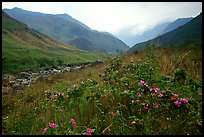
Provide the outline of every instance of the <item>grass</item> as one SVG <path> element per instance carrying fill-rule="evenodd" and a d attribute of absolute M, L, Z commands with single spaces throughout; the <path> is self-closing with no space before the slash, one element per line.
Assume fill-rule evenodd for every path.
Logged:
<path fill-rule="evenodd" d="M 202 44 L 195 43 L 184 47 L 180 49 L 176 48 L 150 48 L 142 52 L 135 54 L 130 54 L 120 57 L 114 58 L 102 64 L 73 71 L 48 78 L 44 81 L 39 81 L 27 88 L 21 93 L 3 93 L 2 102 L 2 125 L 4 133 L 10 135 L 39 135 L 43 134 L 43 128 L 49 128 L 44 134 L 65 135 L 81 135 L 86 134 L 89 127 L 92 131 L 93 135 L 185 135 L 202 135 L 202 49 Z M 55 123 L 57 127 L 51 128 L 49 127 L 51 122 Z M 175 105 L 175 102 L 182 102 L 180 106 Z M 76 125 L 71 122 L 76 121 Z M 187 103 L 183 100 L 188 100 Z"/>

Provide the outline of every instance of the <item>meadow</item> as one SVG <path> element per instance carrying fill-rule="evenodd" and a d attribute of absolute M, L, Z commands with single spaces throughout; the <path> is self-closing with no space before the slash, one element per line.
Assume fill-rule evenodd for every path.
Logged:
<path fill-rule="evenodd" d="M 61 74 L 56 76 L 48 77 L 49 81 L 39 81 L 28 87 L 22 93 L 11 92 L 13 93 L 2 93 L 2 134 L 9 135 L 105 135 L 202 135 L 202 43 L 185 43 L 179 47 L 165 48 L 160 48 L 150 47 L 143 51 L 115 57 L 101 64 Z"/>

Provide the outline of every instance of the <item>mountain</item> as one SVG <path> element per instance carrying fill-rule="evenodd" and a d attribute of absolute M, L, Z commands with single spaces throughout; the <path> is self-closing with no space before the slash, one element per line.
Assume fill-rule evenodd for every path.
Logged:
<path fill-rule="evenodd" d="M 152 28 L 147 30 L 140 35 L 132 35 L 132 36 L 124 34 L 124 33 L 123 31 L 120 35 L 119 33 L 121 39 L 123 39 L 125 43 L 131 47 L 137 43 L 143 42 L 157 37 L 157 36 L 161 35 L 162 32 L 165 27 L 166 29 L 167 25 L 171 22 L 165 22 L 158 24 Z"/>
<path fill-rule="evenodd" d="M 148 45 L 153 44 L 158 47 L 163 47 L 172 44 L 180 44 L 186 42 L 195 41 L 202 42 L 202 11 L 200 14 L 182 26 L 172 31 L 166 33 L 154 39 L 141 43 L 135 45 L 129 50 L 132 51 L 140 51 L 146 48 Z"/>
<path fill-rule="evenodd" d="M 52 39 L 44 34 L 40 33 L 35 30 L 31 29 L 25 24 L 12 18 L 8 15 L 2 11 L 2 73 L 15 73 L 28 70 L 37 70 L 41 68 L 46 68 L 55 67 L 59 65 L 64 65 L 73 63 L 78 64 L 76 63 L 89 62 L 93 62 L 97 60 L 102 60 L 106 55 L 98 54 L 88 53 L 77 49 L 67 44 L 62 43 Z"/>
<path fill-rule="evenodd" d="M 67 43 L 69 43 L 75 39 L 79 37 L 82 37 L 95 44 L 102 49 L 103 49 L 109 53 L 115 53 L 119 51 L 123 52 L 128 50 L 129 48 L 126 44 L 117 38 L 108 34 L 107 34 L 92 30 L 82 23 L 74 19 L 70 16 L 66 14 L 59 14 L 55 15 L 51 14 L 45 14 L 37 12 L 34 12 L 23 10 L 19 8 L 15 8 L 11 9 L 3 9 L 4 13 L 5 12 L 12 17 L 28 25 L 29 27 L 49 36 L 57 40 Z"/>
<path fill-rule="evenodd" d="M 84 24 L 77 20 L 73 18 L 69 15 L 65 13 L 66 14 L 56 14 L 56 16 L 67 20 L 68 21 L 75 23 L 82 26 L 83 27 L 90 30 L 92 29 L 90 28 Z"/>
<path fill-rule="evenodd" d="M 185 24 L 191 20 L 192 19 L 194 18 L 192 17 L 190 18 L 180 18 L 169 24 L 168 25 L 162 32 L 162 34 L 164 34 L 177 28 Z"/>
<path fill-rule="evenodd" d="M 86 39 L 82 37 L 77 37 L 77 38 L 73 40 L 70 42 L 69 41 L 70 45 L 72 45 L 77 48 L 85 51 L 93 51 L 100 52 L 101 51 L 105 53 L 106 51 L 103 49 L 99 47 L 95 44 Z"/>

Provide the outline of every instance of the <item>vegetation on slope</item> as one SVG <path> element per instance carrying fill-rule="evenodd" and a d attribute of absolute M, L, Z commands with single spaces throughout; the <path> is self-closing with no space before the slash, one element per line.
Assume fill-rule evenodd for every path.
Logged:
<path fill-rule="evenodd" d="M 50 81 L 41 81 L 30 86 L 22 94 L 8 93 L 4 93 L 2 103 L 2 125 L 4 134 L 13 134 L 17 135 L 22 134 L 70 134 L 77 134 L 108 135 L 112 134 L 119 135 L 127 135 L 131 134 L 140 135 L 161 135 L 165 134 L 172 135 L 201 135 L 202 133 L 202 44 L 192 43 L 180 49 L 176 48 L 169 49 L 157 48 L 150 48 L 145 51 L 134 54 L 125 55 L 119 58 L 115 58 L 104 64 L 98 66 L 85 68 L 85 69 L 73 71 L 67 74 L 63 74 L 50 78 Z"/>
<path fill-rule="evenodd" d="M 53 67 L 60 66 L 73 63 L 93 62 L 97 60 L 103 60 L 106 56 L 106 55 L 95 53 L 90 53 L 84 52 L 65 44 L 56 41 L 34 30 L 29 29 L 26 25 L 16 20 L 11 18 L 2 11 L 2 67 L 3 73 L 17 73 L 23 71 L 29 70 L 33 71 L 35 70 Z"/>

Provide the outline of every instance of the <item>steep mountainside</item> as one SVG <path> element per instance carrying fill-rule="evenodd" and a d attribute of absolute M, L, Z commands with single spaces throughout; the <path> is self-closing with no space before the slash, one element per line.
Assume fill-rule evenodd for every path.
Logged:
<path fill-rule="evenodd" d="M 197 41 L 202 42 L 202 13 L 199 14 L 199 15 L 194 18 L 193 19 L 182 26 L 176 29 L 158 37 L 152 40 L 134 45 L 130 50 L 131 51 L 139 51 L 145 49 L 148 45 L 153 44 L 159 47 L 162 47 L 166 45 L 173 44 L 179 44 L 184 42 Z"/>
<path fill-rule="evenodd" d="M 36 12 L 26 11 L 18 8 L 14 8 L 10 10 L 8 9 L 4 9 L 5 12 L 12 17 L 26 24 L 30 27 L 55 39 L 58 40 L 68 43 L 78 37 L 82 37 L 95 44 L 102 49 L 104 49 L 109 53 L 117 53 L 115 52 L 120 51 L 124 52 L 130 48 L 123 42 L 117 38 L 97 31 L 94 31 L 89 28 L 82 23 L 79 22 L 69 16 L 60 14 L 59 15 L 45 14 Z"/>
<path fill-rule="evenodd" d="M 36 70 L 42 68 L 54 67 L 60 65 L 72 63 L 88 62 L 92 62 L 102 58 L 105 55 L 89 53 L 81 51 L 69 45 L 54 40 L 45 35 L 38 32 L 29 28 L 27 25 L 20 22 L 10 17 L 2 11 L 2 65 L 3 73 L 14 73 L 23 71 L 28 70 Z"/>
<path fill-rule="evenodd" d="M 103 49 L 99 47 L 95 44 L 86 39 L 82 37 L 79 37 L 75 39 L 70 42 L 69 41 L 70 45 L 72 45 L 79 49 L 86 51 L 94 51 L 98 52 L 103 51 L 104 53 L 107 52 Z"/>
<path fill-rule="evenodd" d="M 177 28 L 185 24 L 194 18 L 191 18 L 193 17 L 189 18 L 180 18 L 171 23 L 163 30 L 162 34 L 164 34 Z"/>

